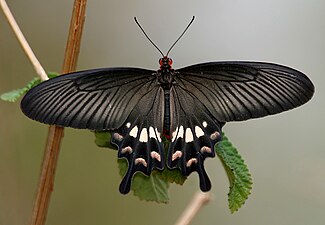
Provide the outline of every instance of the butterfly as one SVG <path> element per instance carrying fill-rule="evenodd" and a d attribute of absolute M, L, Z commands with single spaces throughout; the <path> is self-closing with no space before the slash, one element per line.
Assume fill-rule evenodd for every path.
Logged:
<path fill-rule="evenodd" d="M 122 194 L 129 193 L 133 176 L 137 171 L 149 176 L 154 169 L 163 170 L 167 167 L 171 169 L 179 169 L 184 176 L 188 176 L 194 171 L 198 173 L 200 190 L 205 191 L 211 190 L 211 183 L 205 170 L 204 159 L 215 156 L 214 145 L 222 139 L 222 128 L 226 122 L 235 121 L 241 121 L 275 114 L 295 108 L 305 103 L 312 98 L 314 91 L 314 86 L 307 76 L 297 70 L 281 65 L 264 62 L 228 61 L 202 63 L 178 69 L 172 67 L 173 60 L 167 56 L 169 52 L 165 55 L 154 45 L 164 55 L 159 61 L 160 68 L 156 71 L 146 69 L 125 67 L 93 69 L 66 74 L 51 79 L 41 83 L 32 89 L 26 94 L 21 102 L 21 108 L 24 114 L 34 120 L 47 124 L 83 129 L 112 131 L 112 142 L 118 149 L 118 158 L 126 158 L 128 162 L 128 169 L 121 182 L 119 189 Z M 163 137 L 170 142 L 166 153 L 164 149 Z M 181 38 L 193 20 L 174 44 Z M 147 36 L 140 25 L 142 32 Z"/>

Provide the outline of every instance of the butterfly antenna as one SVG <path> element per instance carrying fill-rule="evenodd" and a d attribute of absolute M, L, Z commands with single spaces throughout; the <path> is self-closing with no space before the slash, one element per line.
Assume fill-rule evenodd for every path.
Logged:
<path fill-rule="evenodd" d="M 179 37 L 170 48 L 167 53 L 166 56 L 168 56 L 168 55 L 172 49 L 176 44 L 182 37 L 188 29 L 193 22 L 195 18 L 195 16 L 193 16 L 191 20 L 183 32 Z"/>
<path fill-rule="evenodd" d="M 137 20 L 137 19 L 135 16 L 134 19 L 136 23 L 139 27 L 145 36 L 151 43 L 161 54 L 164 58 L 164 54 L 163 53 L 158 47 L 149 37 L 144 30 Z"/>

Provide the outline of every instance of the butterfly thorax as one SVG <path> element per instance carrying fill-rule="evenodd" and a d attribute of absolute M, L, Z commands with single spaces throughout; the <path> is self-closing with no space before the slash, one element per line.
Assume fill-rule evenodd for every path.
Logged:
<path fill-rule="evenodd" d="M 174 74 L 175 72 L 173 68 L 172 67 L 172 59 L 171 59 L 166 56 L 165 56 L 159 60 L 160 68 L 157 72 L 158 81 L 164 90 L 169 90 L 171 87 L 174 81 Z"/>

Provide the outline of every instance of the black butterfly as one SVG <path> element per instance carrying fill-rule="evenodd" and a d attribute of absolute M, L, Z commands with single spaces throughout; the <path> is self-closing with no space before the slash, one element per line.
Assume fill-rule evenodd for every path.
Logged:
<path fill-rule="evenodd" d="M 26 94 L 21 103 L 21 108 L 26 116 L 43 123 L 75 128 L 112 131 L 112 141 L 118 148 L 118 158 L 127 158 L 129 167 L 120 185 L 120 192 L 124 194 L 129 192 L 133 175 L 139 171 L 148 175 L 155 169 L 163 170 L 166 164 L 171 169 L 175 168 L 180 169 L 183 175 L 187 176 L 194 171 L 198 172 L 201 191 L 210 191 L 211 184 L 204 168 L 204 160 L 208 157 L 215 157 L 214 145 L 221 140 L 221 130 L 226 121 L 239 121 L 266 116 L 282 112 L 304 104 L 313 96 L 314 87 L 311 81 L 302 73 L 294 69 L 284 66 L 270 63 L 258 62 L 214 62 L 198 64 L 174 70 L 172 66 L 172 61 L 167 55 L 159 60 L 160 69 L 156 71 L 137 68 L 108 68 L 88 70 L 62 75 L 44 82 L 33 88 Z M 170 142 L 167 153 L 165 153 L 162 141 L 164 135 Z"/>

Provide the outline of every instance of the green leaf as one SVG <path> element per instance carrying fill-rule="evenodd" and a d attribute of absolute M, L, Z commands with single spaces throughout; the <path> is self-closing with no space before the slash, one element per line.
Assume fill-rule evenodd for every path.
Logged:
<path fill-rule="evenodd" d="M 12 102 L 16 102 L 20 97 L 26 93 L 33 87 L 40 83 L 42 83 L 41 82 L 40 78 L 36 77 L 31 80 L 31 81 L 27 83 L 25 87 L 7 92 L 0 95 L 0 99 L 5 101 Z M 48 73 L 49 78 L 52 78 L 58 75 L 57 73 L 51 72 L 52 73 Z"/>
<path fill-rule="evenodd" d="M 58 76 L 60 74 L 56 72 L 47 72 L 47 74 L 49 78 L 50 79 L 51 79 Z"/>
<path fill-rule="evenodd" d="M 178 169 L 170 169 L 166 167 L 165 168 L 163 171 L 159 171 L 160 178 L 170 183 L 175 183 L 181 185 L 186 181 L 187 177 L 182 175 L 181 171 Z"/>
<path fill-rule="evenodd" d="M 188 177 L 184 176 L 183 175 L 179 169 L 169 169 L 166 165 L 165 168 L 163 171 L 159 171 L 159 176 L 160 174 L 161 178 L 170 183 L 175 183 L 180 185 L 184 185 L 183 184 L 187 178 Z M 162 139 L 165 151 L 165 157 L 167 158 L 169 143 L 168 139 L 164 136 L 163 135 Z"/>
<path fill-rule="evenodd" d="M 15 102 L 25 93 L 23 89 L 16 89 L 18 90 L 13 90 L 9 92 L 4 93 L 0 95 L 1 100 L 11 102 Z"/>
<path fill-rule="evenodd" d="M 111 143 L 111 132 L 107 131 L 94 131 L 95 137 L 95 144 L 99 147 L 103 147 L 112 149 L 116 150 L 116 147 L 112 144 Z"/>
<path fill-rule="evenodd" d="M 166 168 L 162 171 L 158 170 L 153 170 L 150 176 L 146 176 L 141 173 L 137 173 L 135 174 L 132 182 L 131 189 L 133 191 L 134 195 L 138 197 L 142 200 L 150 201 L 154 201 L 160 203 L 167 203 L 169 199 L 168 195 L 168 191 L 169 183 L 183 184 L 186 179 L 181 173 L 180 170 L 175 169 L 173 170 Z M 117 148 L 111 144 L 111 135 L 112 135 L 110 131 L 95 131 L 95 142 L 97 146 L 102 147 L 113 149 Z M 123 176 L 127 170 L 128 165 L 126 159 L 118 159 L 118 164 L 120 171 L 121 176 Z"/>
<path fill-rule="evenodd" d="M 229 207 L 232 213 L 238 210 L 249 196 L 252 184 L 252 180 L 246 165 L 245 164 L 235 147 L 231 144 L 226 136 L 224 136 L 222 142 L 215 146 L 215 149 L 223 164 L 228 176 L 230 183 L 230 191 L 228 195 Z M 162 171 L 158 170 L 153 171 L 150 176 L 146 176 L 141 173 L 136 173 L 133 178 L 131 188 L 135 196 L 139 197 L 142 200 L 153 201 L 160 203 L 167 203 L 169 199 L 168 192 L 169 183 L 174 183 L 182 185 L 185 181 L 187 177 L 183 176 L 179 169 L 170 169 L 166 168 Z M 95 143 L 100 147 L 114 148 L 110 142 L 111 138 L 111 132 L 107 131 L 95 131 Z M 126 173 L 128 166 L 126 159 L 118 159 L 118 163 L 120 171 L 120 175 L 122 176 Z"/>
<path fill-rule="evenodd" d="M 174 183 L 182 185 L 185 181 L 187 177 L 183 176 L 180 171 L 181 170 L 175 169 L 171 170 L 171 169 L 166 168 L 162 171 L 158 170 L 153 170 L 149 177 L 140 173 L 135 174 L 132 182 L 131 189 L 133 191 L 134 195 L 138 197 L 142 200 L 150 201 L 154 201 L 160 203 L 167 203 L 169 199 L 168 193 L 169 183 Z M 120 170 L 120 175 L 123 177 L 126 172 L 128 166 L 127 161 L 123 159 L 119 159 L 118 162 Z"/>
<path fill-rule="evenodd" d="M 228 195 L 228 200 L 229 208 L 232 213 L 236 211 L 244 204 L 251 192 L 252 184 L 252 179 L 247 166 L 235 147 L 231 143 L 227 137 L 223 134 L 223 140 L 215 146 L 215 150 L 221 161 L 226 171 L 230 184 L 230 189 Z"/>
<path fill-rule="evenodd" d="M 169 199 L 168 194 L 168 190 L 169 184 L 166 180 L 162 179 L 160 175 L 161 171 L 155 170 L 153 170 L 150 176 L 145 176 L 144 174 L 140 173 L 136 173 L 133 178 L 132 183 L 131 190 L 133 191 L 134 195 L 138 197 L 142 200 L 150 201 L 154 201 L 160 203 L 167 203 Z M 124 159 L 118 159 L 118 163 L 120 171 L 120 175 L 122 176 L 126 173 L 128 165 L 127 161 Z"/>
<path fill-rule="evenodd" d="M 160 171 L 159 172 L 159 176 L 160 174 L 161 178 L 171 183 L 181 184 L 181 185 L 185 182 L 186 178 L 181 173 L 179 169 L 174 169 L 172 170 L 167 168 L 166 170 Z M 114 149 L 115 151 L 116 147 L 115 146 L 111 144 L 111 132 L 109 131 L 94 131 L 95 137 L 95 144 L 100 147 L 104 147 Z M 167 148 L 168 150 L 168 145 L 167 141 L 163 140 L 164 146 L 165 144 L 165 149 Z"/>

